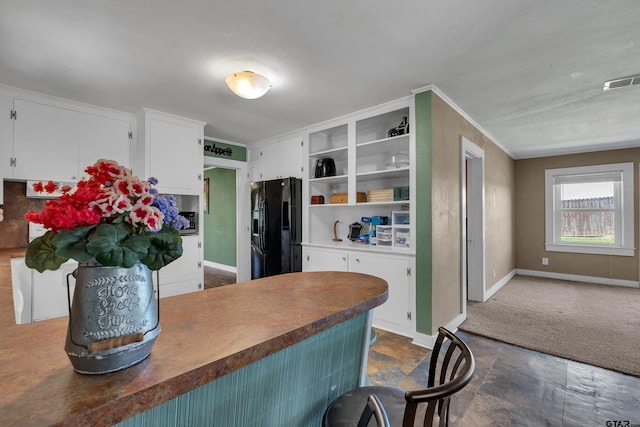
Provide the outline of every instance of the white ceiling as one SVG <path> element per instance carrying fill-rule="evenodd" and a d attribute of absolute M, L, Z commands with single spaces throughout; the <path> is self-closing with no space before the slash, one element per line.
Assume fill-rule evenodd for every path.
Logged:
<path fill-rule="evenodd" d="M 146 107 L 208 122 L 205 135 L 247 144 L 411 94 L 411 90 L 433 84 L 469 116 L 514 158 L 622 147 L 640 146 L 640 86 L 603 92 L 603 81 L 640 73 L 640 0 L 445 0 L 325 0 L 321 1 L 249 0 L 117 0 L 97 1 L 75 0 L 40 1 L 28 0 L 0 0 L 0 83 L 11 86 L 129 112 Z M 247 69 L 262 73 L 272 79 L 272 89 L 262 98 L 250 101 L 235 96 L 224 84 L 226 74 Z"/>

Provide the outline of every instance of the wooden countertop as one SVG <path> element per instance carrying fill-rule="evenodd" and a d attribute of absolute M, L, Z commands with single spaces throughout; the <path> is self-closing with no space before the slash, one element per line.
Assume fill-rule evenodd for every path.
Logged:
<path fill-rule="evenodd" d="M 5 425 L 93 425 L 111 425 L 160 404 L 382 304 L 387 298 L 387 283 L 381 279 L 362 274 L 333 272 L 295 273 L 256 280 L 163 299 L 160 305 L 161 332 L 148 358 L 133 367 L 114 373 L 101 375 L 84 375 L 75 373 L 64 350 L 67 322 L 67 317 L 18 326 L 14 323 L 9 256 L 15 251 L 0 251 L 0 375 L 0 424 Z"/>

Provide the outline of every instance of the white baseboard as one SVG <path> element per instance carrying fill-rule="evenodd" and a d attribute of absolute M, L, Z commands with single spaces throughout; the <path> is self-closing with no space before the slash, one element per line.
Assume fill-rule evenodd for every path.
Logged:
<path fill-rule="evenodd" d="M 444 326 L 446 329 L 454 333 L 457 331 L 458 327 L 461 324 L 466 320 L 466 313 L 462 313 L 457 316 L 454 319 Z"/>
<path fill-rule="evenodd" d="M 431 335 L 415 332 L 413 339 L 412 344 L 429 349 L 432 349 L 435 342 L 437 338 L 437 334 L 435 335 Z M 460 314 L 443 327 L 456 334 L 459 325 L 463 323 L 466 318 L 466 314 Z"/>
<path fill-rule="evenodd" d="M 517 270 L 514 269 L 487 290 L 484 293 L 484 298 L 483 302 L 485 302 L 489 299 L 507 283 L 517 274 Z"/>
<path fill-rule="evenodd" d="M 433 345 L 437 337 L 429 335 L 417 332 L 415 332 L 413 339 L 412 344 L 429 349 L 433 349 Z"/>
<path fill-rule="evenodd" d="M 230 266 L 213 262 L 211 261 L 204 260 L 203 263 L 205 266 L 222 270 L 234 273 L 237 273 L 237 267 L 233 266 Z"/>
<path fill-rule="evenodd" d="M 410 338 L 413 338 L 413 332 L 410 328 L 404 327 L 395 323 L 386 321 L 375 317 L 375 312 L 372 322 L 372 326 L 377 329 L 383 330 L 398 335 Z"/>
<path fill-rule="evenodd" d="M 521 269 L 517 269 L 515 273 L 522 275 L 556 279 L 565 280 L 584 282 L 598 284 L 618 286 L 636 288 L 640 288 L 640 282 L 636 281 L 616 279 L 598 277 L 559 273 Z"/>

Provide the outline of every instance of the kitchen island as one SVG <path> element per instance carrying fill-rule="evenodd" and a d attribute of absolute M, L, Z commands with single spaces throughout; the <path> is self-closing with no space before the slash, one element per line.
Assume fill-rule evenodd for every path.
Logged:
<path fill-rule="evenodd" d="M 387 283 L 381 279 L 357 273 L 324 272 L 286 274 L 162 299 L 160 306 L 161 332 L 148 358 L 133 367 L 111 374 L 85 375 L 75 373 L 63 349 L 67 324 L 66 317 L 17 326 L 14 321 L 9 258 L 14 252 L 4 250 L 0 255 L 0 379 L 0 420 L 2 425 L 38 426 L 47 425 L 141 425 L 292 426 L 319 425 L 324 408 L 337 396 L 359 384 L 363 377 L 370 325 L 370 311 L 387 299 Z"/>

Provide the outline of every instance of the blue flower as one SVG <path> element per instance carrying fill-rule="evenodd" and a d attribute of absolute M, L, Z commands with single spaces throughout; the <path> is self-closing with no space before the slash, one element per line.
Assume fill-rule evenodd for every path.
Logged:
<path fill-rule="evenodd" d="M 176 204 L 175 196 L 171 195 L 159 195 L 154 198 L 152 205 L 158 208 L 164 216 L 164 222 L 175 229 L 178 230 L 189 227 L 189 221 L 184 217 L 179 214 L 179 209 Z"/>

